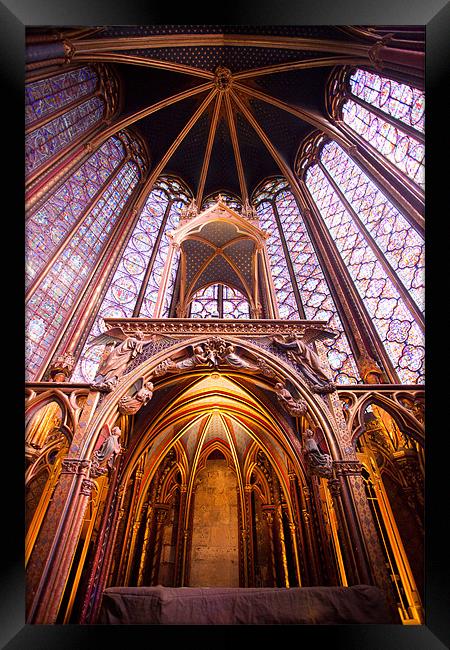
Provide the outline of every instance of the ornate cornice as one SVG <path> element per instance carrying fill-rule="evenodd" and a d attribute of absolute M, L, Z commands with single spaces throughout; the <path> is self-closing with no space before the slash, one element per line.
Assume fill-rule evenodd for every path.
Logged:
<path fill-rule="evenodd" d="M 126 335 L 134 335 L 138 332 L 151 335 L 176 336 L 177 338 L 190 337 L 194 335 L 233 335 L 245 337 L 264 336 L 270 336 L 274 334 L 302 336 L 308 328 L 326 329 L 326 321 L 290 320 L 291 321 L 266 319 L 248 320 L 241 319 L 237 320 L 224 319 L 104 319 L 108 329 L 114 327 L 121 327 Z"/>

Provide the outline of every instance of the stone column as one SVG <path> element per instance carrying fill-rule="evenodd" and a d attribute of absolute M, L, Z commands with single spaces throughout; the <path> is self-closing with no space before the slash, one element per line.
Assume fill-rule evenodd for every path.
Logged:
<path fill-rule="evenodd" d="M 183 523 L 185 515 L 187 487 L 184 483 L 180 489 L 180 498 L 178 516 L 177 537 L 176 542 L 174 578 L 174 586 L 182 586 L 182 572 L 184 552 L 185 548 L 183 530 Z"/>
<path fill-rule="evenodd" d="M 348 479 L 349 476 L 357 476 L 361 474 L 361 466 L 358 460 L 350 460 L 333 460 L 334 473 L 339 482 L 340 491 L 339 492 L 337 513 L 343 517 L 343 526 L 347 529 L 351 548 L 355 563 L 356 574 L 354 576 L 359 583 L 368 584 L 373 584 L 373 579 L 370 562 L 365 543 L 365 537 L 364 533 L 361 529 L 359 518 L 352 495 L 352 491 Z"/>
<path fill-rule="evenodd" d="M 269 505 L 267 506 L 263 506 L 262 509 L 263 516 L 267 524 L 268 531 L 269 535 L 270 549 L 270 569 L 272 574 L 273 586 L 276 587 L 277 585 L 277 576 L 276 563 L 275 550 L 273 530 L 274 514 L 274 506 Z"/>
<path fill-rule="evenodd" d="M 169 508 L 166 504 L 155 504 L 156 520 L 155 550 L 154 554 L 151 579 L 151 584 L 158 584 L 159 571 L 160 567 L 162 546 L 164 529 L 165 522 Z"/>
<path fill-rule="evenodd" d="M 309 573 L 307 564 L 304 560 L 306 545 L 303 529 L 301 525 L 301 510 L 299 502 L 297 480 L 297 475 L 293 472 L 289 472 L 289 483 L 290 493 L 293 510 L 293 520 L 290 525 L 296 557 L 296 564 L 298 576 L 298 581 L 299 585 L 305 584 L 306 587 L 309 583 Z"/>
<path fill-rule="evenodd" d="M 117 467 L 110 481 L 103 519 L 99 533 L 96 542 L 96 548 L 95 553 L 89 567 L 91 572 L 83 604 L 80 620 L 80 624 L 93 622 L 100 606 L 101 597 L 107 578 L 114 545 L 112 537 L 115 537 L 115 524 L 118 518 L 119 488 L 118 478 L 119 468 Z"/>
<path fill-rule="evenodd" d="M 144 586 L 146 581 L 145 579 L 146 575 L 146 567 L 150 549 L 153 525 L 154 521 L 154 509 L 151 503 L 147 504 L 146 520 L 142 550 L 138 573 L 137 586 Z"/>
<path fill-rule="evenodd" d="M 300 491 L 301 509 L 302 519 L 301 519 L 304 532 L 304 536 L 306 543 L 306 548 L 308 552 L 309 562 L 305 562 L 308 566 L 308 571 L 310 579 L 309 584 L 312 586 L 319 585 L 321 581 L 319 578 L 320 573 L 316 547 L 313 535 L 310 510 L 311 509 L 310 498 L 310 492 L 308 487 L 304 486 Z"/>
<path fill-rule="evenodd" d="M 282 508 L 281 504 L 278 504 L 275 509 L 275 518 L 277 534 L 278 539 L 280 548 L 280 554 L 282 573 L 282 578 L 283 586 L 289 588 L 290 585 L 289 580 L 288 564 L 283 523 L 283 517 Z"/>
<path fill-rule="evenodd" d="M 247 586 L 251 587 L 255 586 L 254 550 L 253 527 L 253 522 L 254 514 L 252 506 L 252 485 L 246 485 L 244 489 L 245 505 L 247 520 L 247 533 L 246 538 L 247 554 L 247 576 L 248 582 Z"/>
<path fill-rule="evenodd" d="M 99 393 L 91 391 L 87 399 L 66 458 L 63 462 L 60 478 L 54 492 L 30 557 L 26 579 L 27 587 L 26 599 L 27 623 L 37 623 L 50 624 L 55 622 L 68 577 L 78 541 L 86 508 L 93 485 L 89 475 L 92 461 L 78 456 L 85 434 L 86 429 L 98 403 Z"/>

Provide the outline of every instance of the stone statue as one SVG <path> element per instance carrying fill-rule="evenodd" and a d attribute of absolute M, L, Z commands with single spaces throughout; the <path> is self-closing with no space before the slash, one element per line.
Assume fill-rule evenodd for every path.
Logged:
<path fill-rule="evenodd" d="M 332 472 L 332 460 L 330 455 L 324 453 L 320 450 L 314 436 L 314 432 L 308 428 L 303 432 L 303 447 L 308 465 L 311 472 L 312 473 L 327 477 L 331 476 Z"/>
<path fill-rule="evenodd" d="M 210 368 L 218 368 L 221 363 L 232 367 L 257 373 L 264 373 L 264 369 L 261 364 L 257 365 L 250 362 L 238 355 L 235 351 L 235 346 L 219 337 L 213 337 L 202 343 L 193 346 L 189 346 L 190 354 L 188 358 L 177 361 L 170 359 L 165 360 L 154 369 L 153 376 L 158 377 L 168 373 L 176 373 L 206 365 Z"/>
<path fill-rule="evenodd" d="M 116 386 L 119 379 L 125 371 L 130 361 L 143 352 L 144 344 L 143 340 L 144 335 L 138 331 L 135 336 L 126 336 L 120 327 L 115 327 L 94 338 L 90 343 L 89 347 L 96 345 L 109 344 L 114 343 L 115 345 L 106 357 L 101 363 L 94 381 L 90 386 L 94 389 L 109 392 Z"/>
<path fill-rule="evenodd" d="M 123 415 L 132 415 L 136 413 L 149 402 L 153 394 L 153 382 L 144 382 L 144 378 L 140 378 L 136 383 L 140 387 L 134 395 L 125 395 L 119 400 L 118 405 L 119 412 Z"/>
<path fill-rule="evenodd" d="M 277 396 L 277 400 L 288 413 L 294 417 L 298 417 L 306 414 L 307 410 L 307 403 L 301 398 L 295 400 L 289 391 L 282 383 L 279 382 L 275 384 L 275 391 Z"/>
<path fill-rule="evenodd" d="M 247 361 L 235 353 L 235 345 L 227 343 L 224 351 L 223 352 L 223 360 L 229 365 L 233 366 L 233 367 L 247 370 L 258 371 L 260 370 L 259 366 L 253 364 Z"/>
<path fill-rule="evenodd" d="M 121 434 L 121 429 L 116 426 L 110 430 L 108 425 L 104 426 L 109 435 L 102 444 L 93 454 L 90 476 L 95 478 L 112 470 L 117 455 L 121 452 L 122 448 L 119 441 Z"/>
<path fill-rule="evenodd" d="M 308 336 L 309 333 L 307 329 L 304 337 L 292 336 L 288 337 L 284 336 L 277 336 L 273 337 L 274 342 L 279 346 L 289 351 L 296 362 L 306 370 L 306 374 L 316 382 L 330 384 L 330 378 L 327 370 L 318 354 L 307 344 L 308 340 L 313 340 L 319 338 L 331 338 L 330 334 L 325 331 L 325 336 L 320 336 L 320 330 L 311 329 L 314 336 Z"/>

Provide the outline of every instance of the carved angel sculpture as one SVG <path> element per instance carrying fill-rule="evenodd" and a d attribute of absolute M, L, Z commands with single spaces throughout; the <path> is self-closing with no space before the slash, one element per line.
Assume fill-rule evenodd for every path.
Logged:
<path fill-rule="evenodd" d="M 235 353 L 235 346 L 231 344 L 227 344 L 223 353 L 223 358 L 226 363 L 234 367 L 247 370 L 258 371 L 260 370 L 259 366 L 253 364 L 247 361 Z"/>
<path fill-rule="evenodd" d="M 116 458 L 122 449 L 119 440 L 121 433 L 121 429 L 116 426 L 110 430 L 109 426 L 105 425 L 105 429 L 108 434 L 108 436 L 101 445 L 100 448 L 94 451 L 90 475 L 94 477 L 105 474 L 112 469 Z"/>
<path fill-rule="evenodd" d="M 314 432 L 308 428 L 304 431 L 303 438 L 303 446 L 308 464 L 311 472 L 323 476 L 331 476 L 332 470 L 332 460 L 330 455 L 324 453 L 320 450 L 314 436 Z"/>
<path fill-rule="evenodd" d="M 328 371 L 319 356 L 308 344 L 319 339 L 327 339 L 335 337 L 336 333 L 332 330 L 323 330 L 311 327 L 305 330 L 303 337 L 293 336 L 288 337 L 284 336 L 277 336 L 273 337 L 274 342 L 284 349 L 291 351 L 296 361 L 306 369 L 308 375 L 312 377 L 314 381 L 329 383 L 330 379 L 328 375 Z"/>
<path fill-rule="evenodd" d="M 135 336 L 127 336 L 120 327 L 115 327 L 94 338 L 90 343 L 89 347 L 96 345 L 109 345 L 113 342 L 115 345 L 100 365 L 93 383 L 92 387 L 98 390 L 109 391 L 113 389 L 117 382 L 124 372 L 129 362 L 142 352 L 144 347 L 143 336 L 142 332 L 137 332 Z"/>
<path fill-rule="evenodd" d="M 275 386 L 275 391 L 279 402 L 288 413 L 296 418 L 307 413 L 307 404 L 302 398 L 294 399 L 289 391 L 282 383 L 278 382 Z"/>
<path fill-rule="evenodd" d="M 142 376 L 133 386 L 131 395 L 125 395 L 119 400 L 118 405 L 119 413 L 126 415 L 131 415 L 136 413 L 149 402 L 153 394 L 153 382 L 146 382 Z M 134 395 L 132 393 L 137 390 Z"/>

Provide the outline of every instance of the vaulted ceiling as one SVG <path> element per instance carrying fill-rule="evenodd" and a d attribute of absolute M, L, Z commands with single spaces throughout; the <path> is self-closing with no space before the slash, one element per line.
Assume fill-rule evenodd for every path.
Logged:
<path fill-rule="evenodd" d="M 131 126 L 147 143 L 153 169 L 160 163 L 174 144 L 174 150 L 159 172 L 176 175 L 185 181 L 199 203 L 207 196 L 220 191 L 233 193 L 244 199 L 250 197 L 256 186 L 267 177 L 282 174 L 286 166 L 292 170 L 298 149 L 303 139 L 323 121 L 329 119 L 325 105 L 325 91 L 328 78 L 335 65 L 361 65 L 367 62 L 367 47 L 374 44 L 374 34 L 367 28 L 329 26 L 137 25 L 83 29 L 70 40 L 74 47 L 73 62 L 107 62 L 114 66 L 121 83 L 121 106 L 118 121 L 163 101 L 163 106 L 148 115 L 132 121 Z M 420 33 L 411 28 L 410 47 L 414 47 Z M 184 92 L 182 98 L 169 99 Z M 199 114 L 195 114 L 209 96 Z M 377 39 L 384 32 L 380 27 Z"/>

